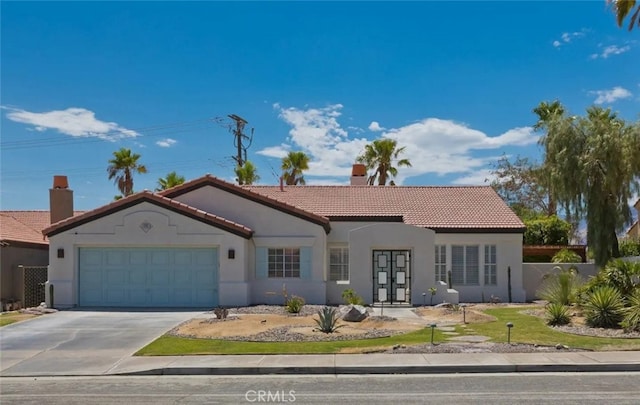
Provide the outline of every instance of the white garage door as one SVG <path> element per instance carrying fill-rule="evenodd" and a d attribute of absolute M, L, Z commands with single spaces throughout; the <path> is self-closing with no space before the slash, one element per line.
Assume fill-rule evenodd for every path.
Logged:
<path fill-rule="evenodd" d="M 216 248 L 79 248 L 79 305 L 85 307 L 184 307 L 215 307 L 218 303 L 218 257 Z"/>

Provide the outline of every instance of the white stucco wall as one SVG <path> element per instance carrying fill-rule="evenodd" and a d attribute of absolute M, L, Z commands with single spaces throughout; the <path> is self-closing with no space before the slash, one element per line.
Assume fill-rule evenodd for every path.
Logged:
<path fill-rule="evenodd" d="M 331 243 L 340 243 L 340 239 L 346 236 L 349 249 L 349 266 L 350 278 L 348 283 L 329 281 L 327 285 L 327 302 L 334 304 L 343 302 L 341 295 L 344 289 L 351 288 L 369 304 L 373 304 L 373 274 L 372 251 L 377 249 L 392 250 L 409 250 L 411 254 L 411 273 L 410 294 L 412 303 L 421 302 L 423 289 L 429 279 L 433 278 L 434 266 L 433 231 L 400 223 L 380 223 L 343 222 L 332 224 Z"/>
<path fill-rule="evenodd" d="M 177 197 L 176 200 L 249 227 L 255 232 L 250 243 L 247 278 L 250 284 L 249 303 L 254 304 L 263 303 L 282 304 L 283 300 L 282 293 L 284 283 L 289 294 L 300 295 L 307 303 L 318 304 L 326 304 L 326 291 L 325 278 L 326 259 L 325 255 L 327 235 L 323 227 L 303 219 L 210 186 L 200 188 Z M 256 277 L 255 270 L 256 262 L 255 247 L 279 248 L 292 247 L 310 247 L 312 251 L 312 269 L 310 277 L 304 280 L 298 278 L 260 279 Z"/>
<path fill-rule="evenodd" d="M 522 234 L 481 233 L 475 234 L 446 234 L 438 233 L 435 238 L 435 245 L 447 245 L 447 270 L 451 270 L 451 245 L 479 245 L 479 255 L 480 272 L 478 285 L 453 285 L 454 289 L 458 291 L 460 302 L 479 302 L 483 300 L 488 301 L 491 295 L 497 296 L 504 302 L 508 302 L 508 285 L 507 268 L 511 267 L 512 302 L 524 302 L 526 298 L 523 287 L 522 268 Z M 484 285 L 484 245 L 496 245 L 497 265 L 497 285 Z M 434 284 L 435 279 L 430 280 Z"/>
<path fill-rule="evenodd" d="M 219 303 L 226 305 L 245 305 L 249 302 L 246 266 L 248 259 L 247 251 L 249 243 L 246 239 L 146 202 L 136 205 L 50 237 L 49 268 L 49 283 L 54 285 L 54 305 L 59 308 L 72 307 L 78 305 L 78 253 L 80 247 L 217 247 L 219 254 Z M 154 226 L 145 233 L 139 226 L 146 221 Z M 227 259 L 227 252 L 230 248 L 235 250 L 235 259 Z M 57 258 L 57 252 L 60 248 L 64 249 L 64 258 Z"/>

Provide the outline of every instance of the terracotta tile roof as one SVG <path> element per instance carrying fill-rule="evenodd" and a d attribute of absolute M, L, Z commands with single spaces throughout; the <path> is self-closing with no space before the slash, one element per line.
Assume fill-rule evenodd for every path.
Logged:
<path fill-rule="evenodd" d="M 43 210 L 34 210 L 30 211 L 0 211 L 0 241 L 9 241 L 48 245 L 48 240 L 42 235 L 42 230 L 50 225 L 50 212 Z M 75 211 L 73 215 L 80 215 L 85 211 Z"/>
<path fill-rule="evenodd" d="M 242 187 L 235 184 L 224 181 L 211 175 L 206 175 L 202 177 L 182 184 L 173 188 L 159 192 L 158 194 L 169 198 L 173 198 L 194 190 L 207 186 L 211 186 L 239 196 L 280 211 L 306 220 L 324 227 L 327 234 L 330 230 L 330 220 L 317 212 L 308 210 L 290 202 L 276 198 L 264 193 L 256 193 L 249 187 Z"/>
<path fill-rule="evenodd" d="M 79 216 L 66 219 L 58 222 L 43 230 L 42 233 L 48 236 L 54 235 L 76 227 L 121 210 L 138 204 L 142 202 L 147 202 L 174 211 L 201 222 L 206 223 L 248 239 L 252 236 L 253 232 L 250 228 L 226 219 L 179 202 L 153 193 L 149 191 L 143 191 L 129 196 L 83 214 Z"/>
<path fill-rule="evenodd" d="M 441 232 L 460 230 L 480 232 L 484 230 L 524 232 L 525 225 L 495 192 L 490 186 L 430 186 L 388 186 L 384 187 L 370 186 L 285 186 L 284 192 L 277 186 L 244 186 L 245 189 L 333 220 L 355 220 L 374 217 L 401 217 L 404 223 L 434 229 Z"/>

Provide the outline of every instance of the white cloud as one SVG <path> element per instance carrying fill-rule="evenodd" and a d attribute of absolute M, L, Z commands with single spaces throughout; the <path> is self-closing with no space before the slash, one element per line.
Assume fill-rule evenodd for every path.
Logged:
<path fill-rule="evenodd" d="M 176 144 L 178 142 L 174 139 L 170 138 L 164 138 L 166 139 L 162 139 L 156 142 L 156 146 L 157 145 L 161 147 L 168 148 Z"/>
<path fill-rule="evenodd" d="M 597 59 L 599 57 L 605 59 L 612 55 L 618 55 L 626 52 L 630 50 L 632 46 L 628 45 L 622 46 L 610 45 L 603 49 L 601 53 L 600 54 L 596 53 L 591 55 L 592 60 L 593 59 Z"/>
<path fill-rule="evenodd" d="M 65 110 L 55 110 L 47 112 L 37 113 L 15 108 L 3 107 L 8 110 L 7 118 L 13 121 L 33 126 L 36 131 L 56 130 L 63 134 L 75 137 L 95 137 L 106 140 L 115 140 L 125 138 L 134 138 L 141 135 L 135 131 L 125 128 L 114 122 L 107 122 L 96 119 L 94 112 L 83 108 L 69 108 Z"/>
<path fill-rule="evenodd" d="M 490 169 L 482 169 L 472 172 L 468 173 L 452 181 L 452 184 L 461 185 L 489 185 L 495 177 Z"/>
<path fill-rule="evenodd" d="M 584 37 L 588 31 L 589 30 L 583 29 L 581 31 L 577 32 L 566 32 L 561 35 L 561 39 L 559 40 L 554 40 L 552 44 L 556 48 L 561 46 L 567 44 L 571 43 L 574 39 L 578 39 Z"/>
<path fill-rule="evenodd" d="M 369 126 L 368 128 L 370 131 L 377 132 L 385 130 L 385 128 L 380 126 L 378 122 L 376 121 L 372 121 Z"/>
<path fill-rule="evenodd" d="M 286 156 L 290 150 L 290 146 L 285 144 L 280 145 L 267 147 L 255 153 L 265 156 L 277 158 L 282 158 Z"/>
<path fill-rule="evenodd" d="M 628 90 L 619 86 L 614 87 L 614 88 L 606 90 L 602 90 L 590 91 L 589 94 L 598 95 L 594 102 L 596 104 L 612 103 L 620 99 L 628 98 L 632 96 L 632 93 Z"/>
<path fill-rule="evenodd" d="M 484 133 L 457 122 L 433 118 L 427 118 L 418 122 L 398 128 L 389 129 L 380 136 L 397 140 L 399 145 L 407 147 L 401 158 L 408 158 L 412 163 L 412 167 L 403 167 L 395 181 L 400 185 L 405 178 L 429 173 L 444 174 L 458 173 L 466 174 L 480 170 L 496 158 L 478 158 L 471 155 L 472 150 L 483 150 L 500 149 L 507 146 L 523 146 L 537 143 L 538 137 L 530 127 L 513 128 L 500 135 L 491 137 Z M 340 184 L 349 177 L 352 164 L 371 140 L 364 138 L 351 138 L 339 123 L 341 105 L 337 104 L 320 109 L 316 108 L 303 109 L 274 107 L 279 111 L 279 117 L 292 127 L 289 133 L 288 143 L 265 148 L 257 153 L 273 157 L 283 157 L 282 153 L 291 149 L 302 150 L 311 157 L 310 167 L 306 174 L 308 181 L 311 185 L 311 177 L 325 177 L 340 176 Z"/>

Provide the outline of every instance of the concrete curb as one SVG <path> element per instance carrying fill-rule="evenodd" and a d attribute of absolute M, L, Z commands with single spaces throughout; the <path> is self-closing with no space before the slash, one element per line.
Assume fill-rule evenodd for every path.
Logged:
<path fill-rule="evenodd" d="M 454 365 L 396 366 L 387 366 L 369 367 L 365 366 L 341 367 L 170 367 L 110 374 L 125 376 L 165 375 L 290 375 L 294 374 L 323 375 L 404 374 L 432 374 L 481 373 L 527 373 L 562 372 L 640 372 L 640 364 L 512 364 L 510 365 Z"/>

